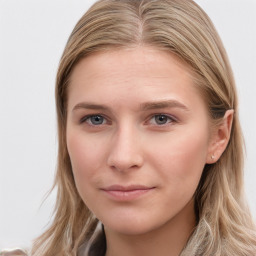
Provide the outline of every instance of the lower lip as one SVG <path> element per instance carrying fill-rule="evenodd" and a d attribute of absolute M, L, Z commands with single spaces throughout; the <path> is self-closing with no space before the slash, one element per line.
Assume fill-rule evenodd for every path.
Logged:
<path fill-rule="evenodd" d="M 151 188 L 147 189 L 141 189 L 128 191 L 110 190 L 103 190 L 107 195 L 108 196 L 112 199 L 116 200 L 117 201 L 129 201 L 134 200 L 146 194 L 147 194 L 153 190 L 155 188 Z"/>

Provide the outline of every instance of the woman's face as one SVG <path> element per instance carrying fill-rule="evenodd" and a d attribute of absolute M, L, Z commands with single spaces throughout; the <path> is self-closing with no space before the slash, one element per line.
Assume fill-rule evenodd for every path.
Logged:
<path fill-rule="evenodd" d="M 80 61 L 72 72 L 68 94 L 67 139 L 67 145 L 72 165 L 76 186 L 81 197 L 90 210 L 101 220 L 107 229 L 125 234 L 142 234 L 159 228 L 168 224 L 194 222 L 193 196 L 199 182 L 204 167 L 209 157 L 210 131 L 208 113 L 204 102 L 194 85 L 188 67 L 170 53 L 147 47 L 140 47 L 133 49 L 112 51 L 94 54 Z"/>

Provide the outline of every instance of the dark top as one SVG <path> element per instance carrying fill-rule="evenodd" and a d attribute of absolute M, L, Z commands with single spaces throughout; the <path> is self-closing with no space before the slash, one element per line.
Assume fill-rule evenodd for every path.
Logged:
<path fill-rule="evenodd" d="M 79 249 L 78 254 L 78 256 L 105 256 L 106 252 L 106 239 L 103 224 L 100 230 L 96 231 L 96 235 L 94 239 L 93 237 L 93 241 L 92 243 L 88 245 L 89 244 L 85 242 Z M 88 247 L 89 245 L 89 249 Z M 88 250 L 88 254 L 87 252 Z"/>

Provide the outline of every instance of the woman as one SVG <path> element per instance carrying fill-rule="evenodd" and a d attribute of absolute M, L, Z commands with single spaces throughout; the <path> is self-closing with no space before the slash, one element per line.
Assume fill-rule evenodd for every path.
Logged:
<path fill-rule="evenodd" d="M 54 221 L 46 232 L 36 240 L 31 255 L 174 255 L 205 255 L 241 255 L 252 256 L 256 254 L 256 231 L 243 195 L 243 147 L 238 115 L 236 90 L 231 68 L 226 53 L 219 37 L 208 17 L 200 7 L 191 0 L 141 0 L 101 0 L 92 6 L 75 27 L 68 41 L 61 60 L 56 80 L 56 99 L 58 119 L 59 145 L 58 166 L 55 184 L 58 190 Z"/>

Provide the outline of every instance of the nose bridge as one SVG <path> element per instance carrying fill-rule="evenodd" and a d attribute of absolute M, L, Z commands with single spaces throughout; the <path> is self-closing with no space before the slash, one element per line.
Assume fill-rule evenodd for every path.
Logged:
<path fill-rule="evenodd" d="M 112 139 L 111 148 L 108 158 L 108 164 L 110 167 L 120 171 L 124 171 L 128 170 L 132 168 L 139 167 L 142 165 L 143 160 L 140 145 L 139 130 L 134 126 L 130 124 L 124 123 L 118 127 L 113 135 Z"/>

